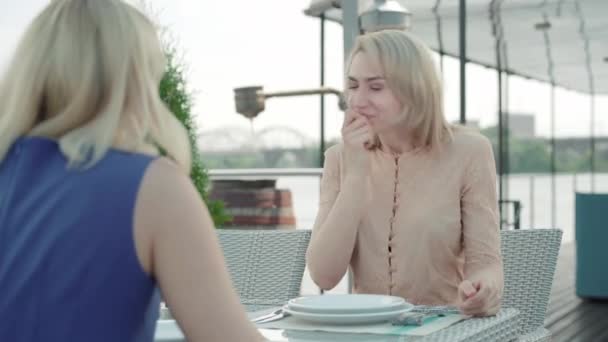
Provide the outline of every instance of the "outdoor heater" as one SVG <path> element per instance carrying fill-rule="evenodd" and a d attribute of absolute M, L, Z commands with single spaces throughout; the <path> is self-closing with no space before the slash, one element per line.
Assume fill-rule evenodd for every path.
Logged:
<path fill-rule="evenodd" d="M 328 87 L 323 87 L 312 89 L 299 90 L 264 93 L 262 86 L 249 86 L 247 87 L 240 87 L 234 89 L 236 109 L 237 112 L 250 119 L 257 117 L 257 115 L 265 109 L 265 101 L 267 98 L 278 97 L 301 96 L 306 95 L 333 94 L 339 97 L 339 107 L 342 111 L 346 109 L 346 104 L 342 92 L 336 89 Z"/>
<path fill-rule="evenodd" d="M 360 27 L 365 32 L 371 32 L 389 29 L 408 30 L 411 25 L 411 12 L 406 9 L 397 0 L 374 0 L 372 4 L 359 15 Z"/>
<path fill-rule="evenodd" d="M 325 17 L 316 11 L 320 9 L 321 13 L 331 7 L 339 7 L 344 13 L 342 20 L 344 28 L 344 59 L 348 54 L 356 36 L 361 33 L 372 32 L 388 29 L 408 30 L 411 25 L 411 12 L 405 8 L 396 0 L 374 0 L 361 12 L 357 11 L 358 0 L 342 0 L 341 2 L 327 1 L 313 1 L 313 5 L 306 14 L 321 17 L 321 84 L 320 88 L 265 93 L 262 86 L 251 86 L 235 88 L 234 93 L 236 112 L 252 120 L 258 116 L 265 108 L 266 98 L 279 97 L 332 94 L 338 96 L 340 109 L 344 111 L 346 107 L 346 102 L 343 93 L 336 89 L 324 86 L 324 25 Z M 325 148 L 324 129 L 324 104 L 322 96 L 321 101 L 321 117 L 319 166 L 323 166 L 323 153 Z"/>

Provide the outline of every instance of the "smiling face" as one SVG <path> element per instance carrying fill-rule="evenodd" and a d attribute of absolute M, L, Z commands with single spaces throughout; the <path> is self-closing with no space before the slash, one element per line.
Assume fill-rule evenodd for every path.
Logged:
<path fill-rule="evenodd" d="M 367 33 L 357 37 L 350 52 L 345 82 L 345 93 L 350 109 L 368 117 L 376 138 L 392 136 L 404 136 L 415 144 L 432 148 L 440 146 L 445 140 L 451 138 L 451 127 L 447 122 L 443 113 L 443 87 L 429 48 L 415 36 L 401 30 L 384 30 L 376 32 Z"/>
<path fill-rule="evenodd" d="M 351 109 L 367 118 L 375 133 L 381 133 L 404 122 L 403 105 L 389 87 L 383 71 L 377 60 L 365 53 L 360 51 L 353 56 L 348 74 L 348 104 Z"/>

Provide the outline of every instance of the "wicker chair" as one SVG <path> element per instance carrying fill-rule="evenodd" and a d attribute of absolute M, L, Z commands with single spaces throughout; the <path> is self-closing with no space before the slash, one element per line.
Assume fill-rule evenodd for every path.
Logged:
<path fill-rule="evenodd" d="M 246 307 L 247 311 L 253 311 L 285 304 L 287 300 L 300 296 L 300 289 L 305 266 L 305 254 L 310 238 L 311 230 L 222 230 L 217 231 L 218 236 L 233 283 L 241 299 L 241 303 Z"/>
<path fill-rule="evenodd" d="M 543 328 L 559 251 L 561 244 L 562 231 L 557 229 L 530 229 L 528 230 L 509 230 L 501 231 L 501 245 L 504 267 L 505 285 L 502 306 L 506 308 L 511 307 L 520 310 L 521 336 L 517 341 L 550 341 L 551 335 L 549 331 Z"/>

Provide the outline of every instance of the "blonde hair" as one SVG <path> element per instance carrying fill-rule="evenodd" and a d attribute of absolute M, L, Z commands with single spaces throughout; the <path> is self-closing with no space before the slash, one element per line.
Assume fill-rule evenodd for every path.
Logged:
<path fill-rule="evenodd" d="M 32 22 L 23 37 L 0 85 L 0 162 L 17 138 L 23 135 L 40 136 L 58 140 L 60 148 L 71 166 L 89 167 L 102 158 L 109 148 L 114 147 L 132 152 L 157 153 L 159 147 L 189 172 L 191 163 L 190 144 L 184 127 L 165 106 L 158 94 L 159 84 L 165 70 L 165 59 L 155 27 L 140 11 L 120 0 L 53 0 Z"/>
<path fill-rule="evenodd" d="M 362 35 L 357 38 L 349 56 L 347 64 L 347 76 L 354 56 L 361 52 L 378 61 L 388 86 L 402 104 L 408 104 L 403 108 L 407 127 L 413 132 L 416 145 L 434 148 L 439 147 L 443 141 L 452 137 L 452 128 L 445 119 L 443 108 L 443 94 L 441 81 L 429 49 L 419 40 L 407 32 L 395 30 L 385 30 Z M 373 147 L 377 147 L 379 141 L 376 136 L 375 142 Z"/>

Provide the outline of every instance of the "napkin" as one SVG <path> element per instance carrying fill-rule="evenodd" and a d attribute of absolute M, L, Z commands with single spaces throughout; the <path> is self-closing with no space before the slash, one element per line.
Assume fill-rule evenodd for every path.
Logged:
<path fill-rule="evenodd" d="M 351 325 L 335 324 L 326 324 L 310 322 L 290 316 L 277 321 L 265 323 L 256 324 L 258 328 L 271 329 L 315 331 L 346 333 L 357 333 L 387 335 L 406 336 L 424 336 L 445 328 L 450 326 L 469 317 L 461 314 L 449 314 L 440 316 L 436 315 L 429 316 L 425 318 L 421 326 L 393 326 L 390 322 L 369 324 L 355 324 Z"/>

